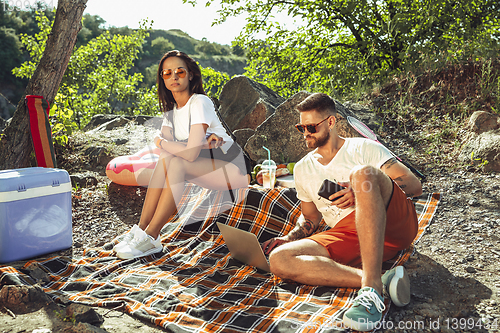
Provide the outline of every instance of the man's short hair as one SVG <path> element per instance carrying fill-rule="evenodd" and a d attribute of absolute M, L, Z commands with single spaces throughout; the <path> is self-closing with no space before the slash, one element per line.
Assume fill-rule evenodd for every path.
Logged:
<path fill-rule="evenodd" d="M 302 112 L 314 110 L 318 112 L 323 115 L 336 115 L 336 111 L 335 102 L 331 97 L 326 94 L 322 93 L 314 93 L 309 96 L 296 106 L 297 110 L 300 112 Z"/>

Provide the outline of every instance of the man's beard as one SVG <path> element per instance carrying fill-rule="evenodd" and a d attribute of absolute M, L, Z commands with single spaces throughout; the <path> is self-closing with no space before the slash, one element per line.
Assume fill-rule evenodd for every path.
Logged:
<path fill-rule="evenodd" d="M 307 143 L 308 148 L 312 148 L 312 149 L 324 146 L 329 140 L 330 138 L 330 131 L 326 131 L 325 135 L 321 137 L 317 138 L 315 138 L 311 136 L 309 137 L 313 140 L 305 142 Z"/>

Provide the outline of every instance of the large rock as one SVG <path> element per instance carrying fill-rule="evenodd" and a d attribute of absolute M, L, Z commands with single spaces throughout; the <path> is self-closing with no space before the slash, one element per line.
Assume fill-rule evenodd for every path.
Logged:
<path fill-rule="evenodd" d="M 104 124 L 112 121 L 120 117 L 121 116 L 109 114 L 99 114 L 94 116 L 93 116 L 89 122 L 82 130 L 87 131 L 95 129 Z"/>
<path fill-rule="evenodd" d="M 255 134 L 255 130 L 248 128 L 244 128 L 246 129 L 239 129 L 234 131 L 233 133 L 234 137 L 235 135 L 236 141 L 241 147 L 245 147 L 246 144 L 249 138 Z"/>
<path fill-rule="evenodd" d="M 282 104 L 276 109 L 275 113 L 265 120 L 262 124 L 257 127 L 253 136 L 248 139 L 245 148 L 251 159 L 258 163 L 267 158 L 267 151 L 261 147 L 266 146 L 271 152 L 271 159 L 278 163 L 289 162 L 296 162 L 306 154 L 309 150 L 306 146 L 301 133 L 293 126 L 299 122 L 299 114 L 295 106 L 311 94 L 303 91 L 296 94 Z"/>
<path fill-rule="evenodd" d="M 296 106 L 311 94 L 308 92 L 303 91 L 296 94 L 282 104 L 276 109 L 275 113 L 268 118 L 255 130 L 255 134 L 247 140 L 245 148 L 251 159 L 258 163 L 267 158 L 267 151 L 262 146 L 269 148 L 271 152 L 271 158 L 277 163 L 296 162 L 310 151 L 307 147 L 301 133 L 297 131 L 294 125 L 300 122 L 300 113 L 296 110 Z M 345 137 L 360 137 L 361 135 L 350 126 L 346 120 L 348 116 L 352 116 L 365 122 L 368 121 L 368 127 L 377 122 L 372 113 L 367 109 L 357 104 L 349 105 L 345 105 L 335 100 L 337 113 L 337 131 L 340 136 Z"/>
<path fill-rule="evenodd" d="M 220 114 L 228 125 L 231 130 L 247 128 L 255 129 L 266 119 L 275 112 L 275 110 L 280 104 L 284 102 L 284 99 L 267 87 L 244 76 L 237 76 L 228 81 L 224 86 L 219 99 L 220 103 Z"/>
<path fill-rule="evenodd" d="M 464 136 L 464 145 L 459 156 L 459 161 L 465 163 L 479 165 L 483 166 L 485 171 L 493 171 L 500 172 L 500 116 L 482 111 L 476 111 L 471 117 L 466 127 L 466 133 Z"/>
<path fill-rule="evenodd" d="M 65 314 L 66 312 L 66 318 L 71 318 L 78 322 L 88 323 L 90 324 L 99 325 L 104 322 L 104 318 L 97 312 L 89 306 L 82 304 L 71 303 L 66 309 Z"/>
<path fill-rule="evenodd" d="M 23 314 L 37 311 L 41 308 L 47 306 L 55 306 L 55 304 L 43 291 L 40 286 L 36 285 L 35 286 L 13 285 L 4 285 L 0 291 L 0 304 L 17 314 Z"/>
<path fill-rule="evenodd" d="M 500 118 L 498 115 L 483 111 L 476 111 L 471 116 L 466 127 L 467 131 L 477 134 L 479 134 L 490 131 L 500 128 Z"/>
<path fill-rule="evenodd" d="M 126 116 L 110 114 L 99 114 L 92 117 L 88 124 L 82 129 L 85 131 L 104 131 L 113 129 L 118 127 L 122 127 L 127 124 L 131 121 L 135 121 L 136 125 L 143 125 L 149 127 L 153 127 L 159 129 L 163 120 L 163 117 L 148 116 L 144 115 L 132 116 Z"/>
<path fill-rule="evenodd" d="M 373 112 L 365 107 L 359 104 L 347 102 L 345 105 L 336 100 L 335 99 L 337 113 L 336 120 L 337 125 L 336 126 L 338 135 L 342 137 L 362 137 L 362 135 L 353 128 L 348 122 L 347 117 L 352 117 L 356 118 L 361 121 L 366 125 L 374 132 L 376 133 L 379 127 L 377 119 Z"/>

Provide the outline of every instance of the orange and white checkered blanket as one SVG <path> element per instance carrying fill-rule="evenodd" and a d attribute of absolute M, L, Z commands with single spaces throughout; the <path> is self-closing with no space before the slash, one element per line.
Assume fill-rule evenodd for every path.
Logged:
<path fill-rule="evenodd" d="M 163 253 L 139 259 L 119 260 L 111 253 L 112 243 L 100 248 L 87 250 L 82 258 L 54 257 L 37 263 L 50 275 L 50 282 L 42 283 L 43 290 L 55 300 L 65 303 L 69 301 L 83 303 L 91 306 L 116 307 L 123 304 L 122 309 L 136 317 L 153 323 L 171 332 L 336 332 L 334 323 L 340 319 L 356 295 L 356 289 L 307 286 L 284 281 L 270 273 L 243 264 L 232 258 L 216 225 L 216 221 L 255 233 L 261 242 L 273 237 L 288 233 L 293 227 L 300 213 L 300 205 L 294 189 L 280 188 L 269 190 L 246 188 L 234 191 L 237 204 L 233 205 L 228 192 L 211 191 L 192 185 L 187 185 L 176 216 L 171 219 L 162 230 Z M 415 200 L 420 226 L 417 241 L 431 221 L 439 201 L 439 194 L 430 194 Z M 22 269 L 18 270 L 8 266 L 0 266 L 0 283 L 32 285 L 37 282 Z M 413 252 L 413 245 L 398 257 L 394 264 L 403 264 Z M 322 229 L 328 228 L 323 224 Z"/>

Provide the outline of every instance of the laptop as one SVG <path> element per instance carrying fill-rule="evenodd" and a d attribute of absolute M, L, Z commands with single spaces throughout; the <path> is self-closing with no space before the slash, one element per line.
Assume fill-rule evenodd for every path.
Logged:
<path fill-rule="evenodd" d="M 217 225 L 229 250 L 232 257 L 244 263 L 261 269 L 270 272 L 270 267 L 259 242 L 255 234 L 217 222 Z"/>

